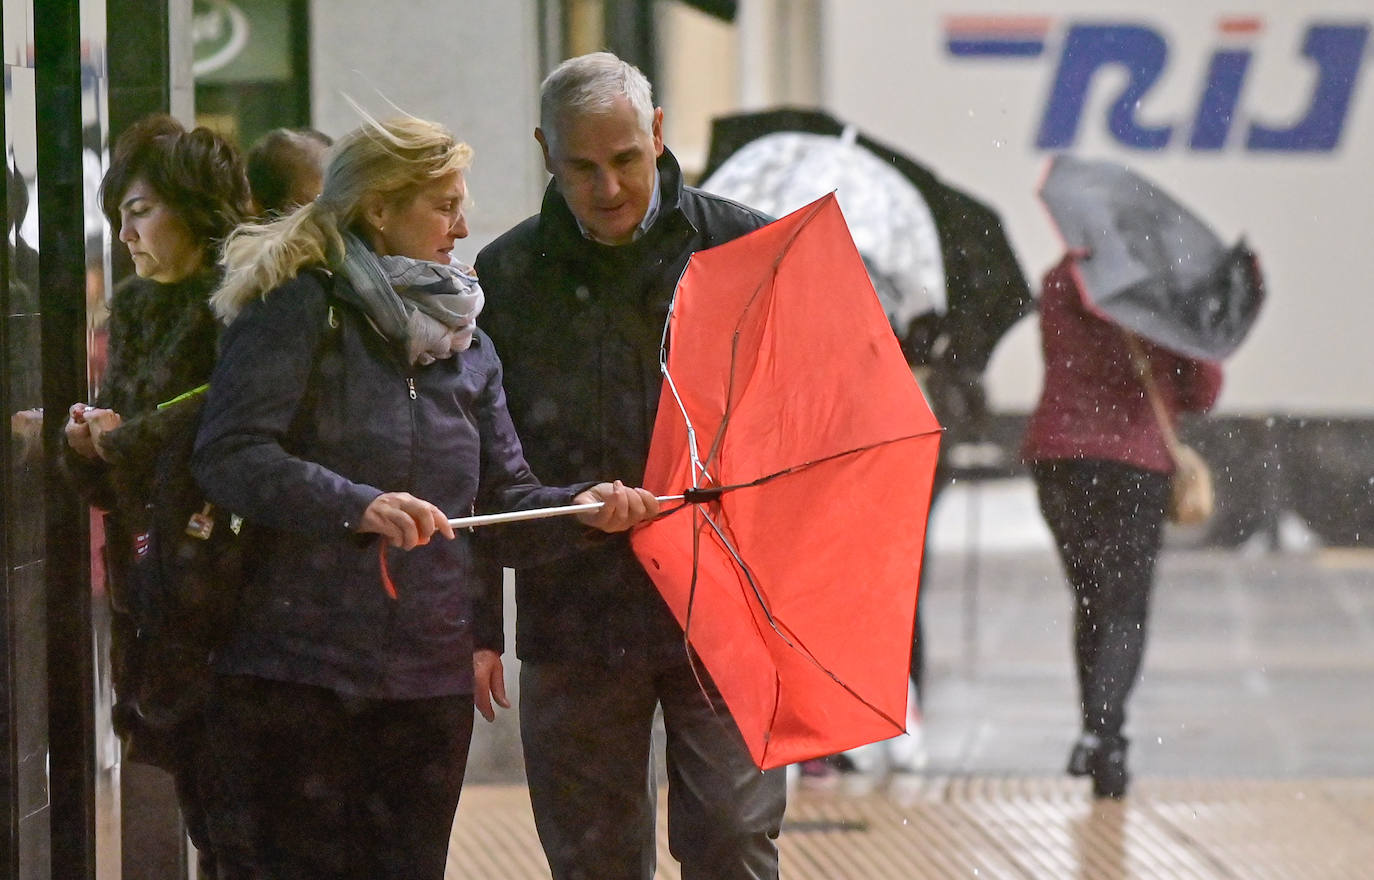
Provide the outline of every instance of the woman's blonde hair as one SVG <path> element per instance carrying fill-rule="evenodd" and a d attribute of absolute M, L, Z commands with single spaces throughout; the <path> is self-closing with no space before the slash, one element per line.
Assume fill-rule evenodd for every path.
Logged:
<path fill-rule="evenodd" d="M 295 276 L 303 267 L 337 265 L 344 252 L 342 233 L 358 225 L 368 196 L 380 196 L 387 204 L 402 205 L 431 181 L 470 166 L 473 151 L 440 124 L 407 116 L 380 122 L 372 118 L 339 140 L 331 151 L 320 197 L 283 218 L 265 224 L 240 226 L 225 240 L 221 260 L 225 278 L 210 299 L 217 316 L 227 323 L 253 298 L 262 295 Z"/>

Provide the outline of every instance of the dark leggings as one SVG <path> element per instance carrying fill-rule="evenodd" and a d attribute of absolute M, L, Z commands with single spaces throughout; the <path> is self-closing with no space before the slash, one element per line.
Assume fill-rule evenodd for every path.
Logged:
<path fill-rule="evenodd" d="M 1137 679 L 1144 651 L 1148 610 L 1155 561 L 1161 545 L 1164 512 L 1171 482 L 1167 474 L 1138 469 L 1118 462 L 1098 460 L 1055 460 L 1035 463 L 1033 470 L 1043 516 L 1055 539 L 1075 600 L 1074 641 L 1084 731 L 1104 737 L 1119 737 L 1125 722 L 1125 703 Z"/>
<path fill-rule="evenodd" d="M 379 700 L 347 697 L 327 689 L 244 676 L 218 676 L 206 714 L 209 749 L 216 764 L 215 790 L 209 811 L 211 837 L 223 880 L 443 880 L 449 838 L 463 778 L 474 716 L 471 694 L 411 700 Z"/>

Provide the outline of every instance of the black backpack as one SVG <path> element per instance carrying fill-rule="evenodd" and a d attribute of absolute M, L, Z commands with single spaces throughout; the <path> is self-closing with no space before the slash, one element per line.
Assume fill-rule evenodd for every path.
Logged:
<path fill-rule="evenodd" d="M 123 685 L 114 710 L 114 726 L 129 746 L 129 759 L 170 769 L 187 723 L 198 723 L 212 680 L 211 664 L 216 650 L 232 630 L 241 590 L 247 576 L 245 544 L 252 530 L 237 517 L 208 503 L 191 473 L 191 461 L 204 394 L 173 403 L 163 412 L 162 441 L 154 462 L 152 491 L 127 575 L 131 633 L 125 633 Z"/>
<path fill-rule="evenodd" d="M 199 724 L 213 678 L 212 665 L 216 651 L 234 630 L 242 591 L 252 577 L 254 526 L 208 502 L 192 474 L 191 464 L 205 393 L 198 389 L 160 406 L 159 444 L 154 464 L 151 496 L 129 573 L 129 616 L 135 632 L 124 634 L 123 681 L 113 713 L 114 727 L 127 744 L 129 759 L 175 770 L 179 744 L 184 748 L 188 724 Z M 315 393 L 319 359 L 337 343 L 337 302 L 331 292 L 323 318 L 329 327 L 316 353 L 306 399 Z M 332 291 L 332 277 L 322 272 L 324 281 Z"/>

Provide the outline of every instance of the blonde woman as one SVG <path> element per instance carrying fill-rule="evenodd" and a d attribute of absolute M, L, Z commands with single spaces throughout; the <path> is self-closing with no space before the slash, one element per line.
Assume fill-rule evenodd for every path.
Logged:
<path fill-rule="evenodd" d="M 542 487 L 529 470 L 506 408 L 500 365 L 489 339 L 474 324 L 483 296 L 470 270 L 449 262 L 455 240 L 468 234 L 464 210 L 470 149 L 433 122 L 406 118 L 366 125 L 342 138 L 331 153 L 320 197 L 289 216 L 261 227 L 240 227 L 224 249 L 225 282 L 211 300 L 227 328 L 198 436 L 194 468 L 209 498 L 248 522 L 252 560 L 235 629 L 219 654 L 206 722 L 211 752 L 223 779 L 210 820 L 224 878 L 442 878 L 450 829 L 462 783 L 475 705 L 490 719 L 492 702 L 506 703 L 500 668 L 500 619 L 484 613 L 500 588 L 479 576 L 468 532 L 454 533 L 446 518 L 471 510 L 606 501 L 600 513 L 583 515 L 583 524 L 614 533 L 657 511 L 651 494 L 610 483 L 570 488 Z M 542 534 L 576 541 L 582 527 L 570 522 Z"/>

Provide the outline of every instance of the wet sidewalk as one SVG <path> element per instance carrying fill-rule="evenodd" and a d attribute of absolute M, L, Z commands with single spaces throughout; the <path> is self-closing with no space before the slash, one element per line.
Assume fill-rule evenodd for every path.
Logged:
<path fill-rule="evenodd" d="M 1374 876 L 1374 782 L 1367 780 L 1282 781 L 1145 779 L 1124 802 L 1094 802 L 1081 784 L 1039 777 L 922 775 L 899 796 L 893 789 L 865 794 L 800 790 L 792 799 L 780 844 L 782 876 L 788 880 L 940 880 L 947 878 L 993 878 L 1005 880 L 1361 880 Z M 535 835 L 523 786 L 478 786 L 466 792 L 458 815 L 447 880 L 533 880 L 550 876 Z M 660 809 L 657 880 L 680 880 L 679 868 L 666 849 L 667 829 Z"/>
<path fill-rule="evenodd" d="M 933 535 L 925 608 L 929 668 L 922 737 L 929 757 L 923 773 L 884 779 L 846 777 L 831 788 L 798 787 L 790 802 L 781 848 L 787 878 L 1182 878 L 1374 878 L 1374 564 L 1374 553 L 1330 550 L 1295 552 L 1168 550 L 1161 559 L 1144 671 L 1127 724 L 1135 783 L 1125 803 L 1094 803 L 1086 782 L 1062 775 L 1077 716 L 1069 643 L 1069 597 L 1056 561 L 1021 514 L 1015 497 L 983 513 L 977 555 L 963 552 L 970 535 L 951 535 L 950 524 L 965 516 L 956 502 L 940 512 L 944 531 Z M 457 820 L 450 878 L 547 878 L 522 785 L 514 720 L 509 714 L 498 727 L 483 727 Z M 659 878 L 677 878 L 661 826 Z"/>
<path fill-rule="evenodd" d="M 1127 725 L 1133 770 L 1143 776 L 1293 778 L 1374 776 L 1374 564 L 1374 553 L 1330 551 L 1280 555 L 1176 551 L 1161 558 L 1142 679 L 1133 696 Z M 1036 555 L 982 558 L 975 643 L 951 638 L 966 622 L 958 591 L 951 579 L 964 560 L 942 557 L 933 562 L 941 570 L 928 597 L 928 639 L 934 656 L 928 684 L 925 732 L 933 769 L 949 772 L 1050 774 L 1060 771 L 1076 726 L 1076 691 L 1072 673 L 1068 592 L 1054 563 Z"/>

